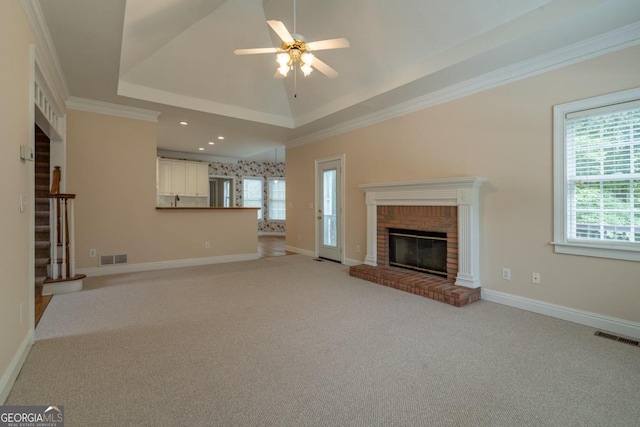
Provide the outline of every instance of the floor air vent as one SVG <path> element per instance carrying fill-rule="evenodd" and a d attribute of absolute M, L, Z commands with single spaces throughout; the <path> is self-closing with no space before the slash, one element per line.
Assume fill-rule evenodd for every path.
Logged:
<path fill-rule="evenodd" d="M 615 341 L 621 342 L 627 344 L 640 347 L 640 342 L 636 340 L 631 339 L 618 336 L 600 331 L 596 331 L 594 335 L 598 336 Z"/>
<path fill-rule="evenodd" d="M 128 262 L 128 258 L 127 254 L 120 254 L 116 255 L 104 255 L 100 256 L 100 266 L 105 266 L 121 264 L 125 264 Z"/>

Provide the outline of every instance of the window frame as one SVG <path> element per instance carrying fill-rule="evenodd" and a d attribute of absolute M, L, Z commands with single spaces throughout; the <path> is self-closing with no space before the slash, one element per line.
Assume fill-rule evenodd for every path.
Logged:
<path fill-rule="evenodd" d="M 246 197 L 245 181 L 249 180 L 252 181 L 259 181 L 261 186 L 260 195 L 260 205 L 259 209 L 257 213 L 257 220 L 263 220 L 264 216 L 264 177 L 246 176 L 242 176 L 242 207 L 258 207 L 256 206 L 247 206 L 246 203 L 247 199 Z"/>
<path fill-rule="evenodd" d="M 640 245 L 635 242 L 619 242 L 585 241 L 568 238 L 569 218 L 568 199 L 570 195 L 567 173 L 568 169 L 567 165 L 568 149 L 566 139 L 566 118 L 568 114 L 640 100 L 640 87 L 628 90 L 553 106 L 553 138 L 554 160 L 554 205 L 553 209 L 554 233 L 553 245 L 556 253 L 597 257 L 623 260 L 640 261 Z"/>
<path fill-rule="evenodd" d="M 267 177 L 267 219 L 271 221 L 286 221 L 286 177 Z M 284 204 L 284 218 L 272 218 L 272 203 L 273 199 L 272 195 L 271 182 L 273 181 L 283 181 L 285 184 L 285 195 L 283 199 L 277 201 L 282 201 Z"/>

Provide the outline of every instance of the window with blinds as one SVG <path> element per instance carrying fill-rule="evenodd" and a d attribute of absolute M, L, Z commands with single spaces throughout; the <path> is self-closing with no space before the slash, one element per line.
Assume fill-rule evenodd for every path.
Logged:
<path fill-rule="evenodd" d="M 243 177 L 243 193 L 242 198 L 244 207 L 256 207 L 260 208 L 258 211 L 258 219 L 262 219 L 263 195 L 263 178 L 257 178 Z"/>
<path fill-rule="evenodd" d="M 286 182 L 284 178 L 268 178 L 268 218 L 271 220 L 286 220 Z"/>
<path fill-rule="evenodd" d="M 555 149 L 555 213 L 554 238 L 557 252 L 640 260 L 640 174 L 640 90 L 632 90 L 555 107 L 554 139 Z"/>

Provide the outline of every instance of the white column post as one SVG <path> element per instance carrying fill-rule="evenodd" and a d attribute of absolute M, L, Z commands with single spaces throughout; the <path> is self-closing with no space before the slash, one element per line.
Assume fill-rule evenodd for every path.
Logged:
<path fill-rule="evenodd" d="M 66 222 L 66 213 L 67 199 L 61 197 L 60 202 L 60 220 L 61 242 L 61 262 L 60 266 L 61 272 L 61 278 L 67 278 L 67 274 L 66 243 L 67 243 L 66 238 L 67 225 Z"/>
<path fill-rule="evenodd" d="M 58 237 L 57 220 L 58 215 L 57 208 L 57 198 L 50 198 L 50 239 L 51 245 L 50 249 L 51 257 L 51 266 L 50 270 L 51 278 L 56 279 L 59 277 L 58 265 L 57 260 Z"/>
<path fill-rule="evenodd" d="M 69 199 L 70 204 L 69 205 L 69 263 L 70 277 L 75 277 L 75 245 L 74 208 L 74 199 Z"/>
<path fill-rule="evenodd" d="M 476 288 L 481 287 L 479 273 L 479 211 L 478 204 L 473 201 L 478 198 L 475 193 L 465 189 L 463 190 L 458 190 L 458 271 L 455 284 L 471 288 Z"/>
<path fill-rule="evenodd" d="M 366 195 L 367 211 L 367 250 L 364 264 L 371 266 L 377 266 L 377 205 L 373 197 L 369 194 Z"/>

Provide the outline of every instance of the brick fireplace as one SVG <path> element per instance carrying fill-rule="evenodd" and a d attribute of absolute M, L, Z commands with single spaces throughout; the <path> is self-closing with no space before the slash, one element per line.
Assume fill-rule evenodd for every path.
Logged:
<path fill-rule="evenodd" d="M 367 252 L 364 265 L 350 267 L 351 275 L 448 303 L 459 307 L 480 299 L 479 256 L 479 188 L 486 179 L 479 177 L 463 177 L 413 182 L 360 185 L 366 191 L 367 215 Z M 446 233 L 447 249 L 446 278 L 389 266 L 389 243 L 388 232 L 390 228 Z"/>
<path fill-rule="evenodd" d="M 389 229 L 400 229 L 430 232 L 442 232 L 446 234 L 446 240 L 447 254 L 446 258 L 448 279 L 454 280 L 458 271 L 458 241 L 457 218 L 457 207 L 453 206 L 377 206 L 377 265 L 389 266 Z"/>

